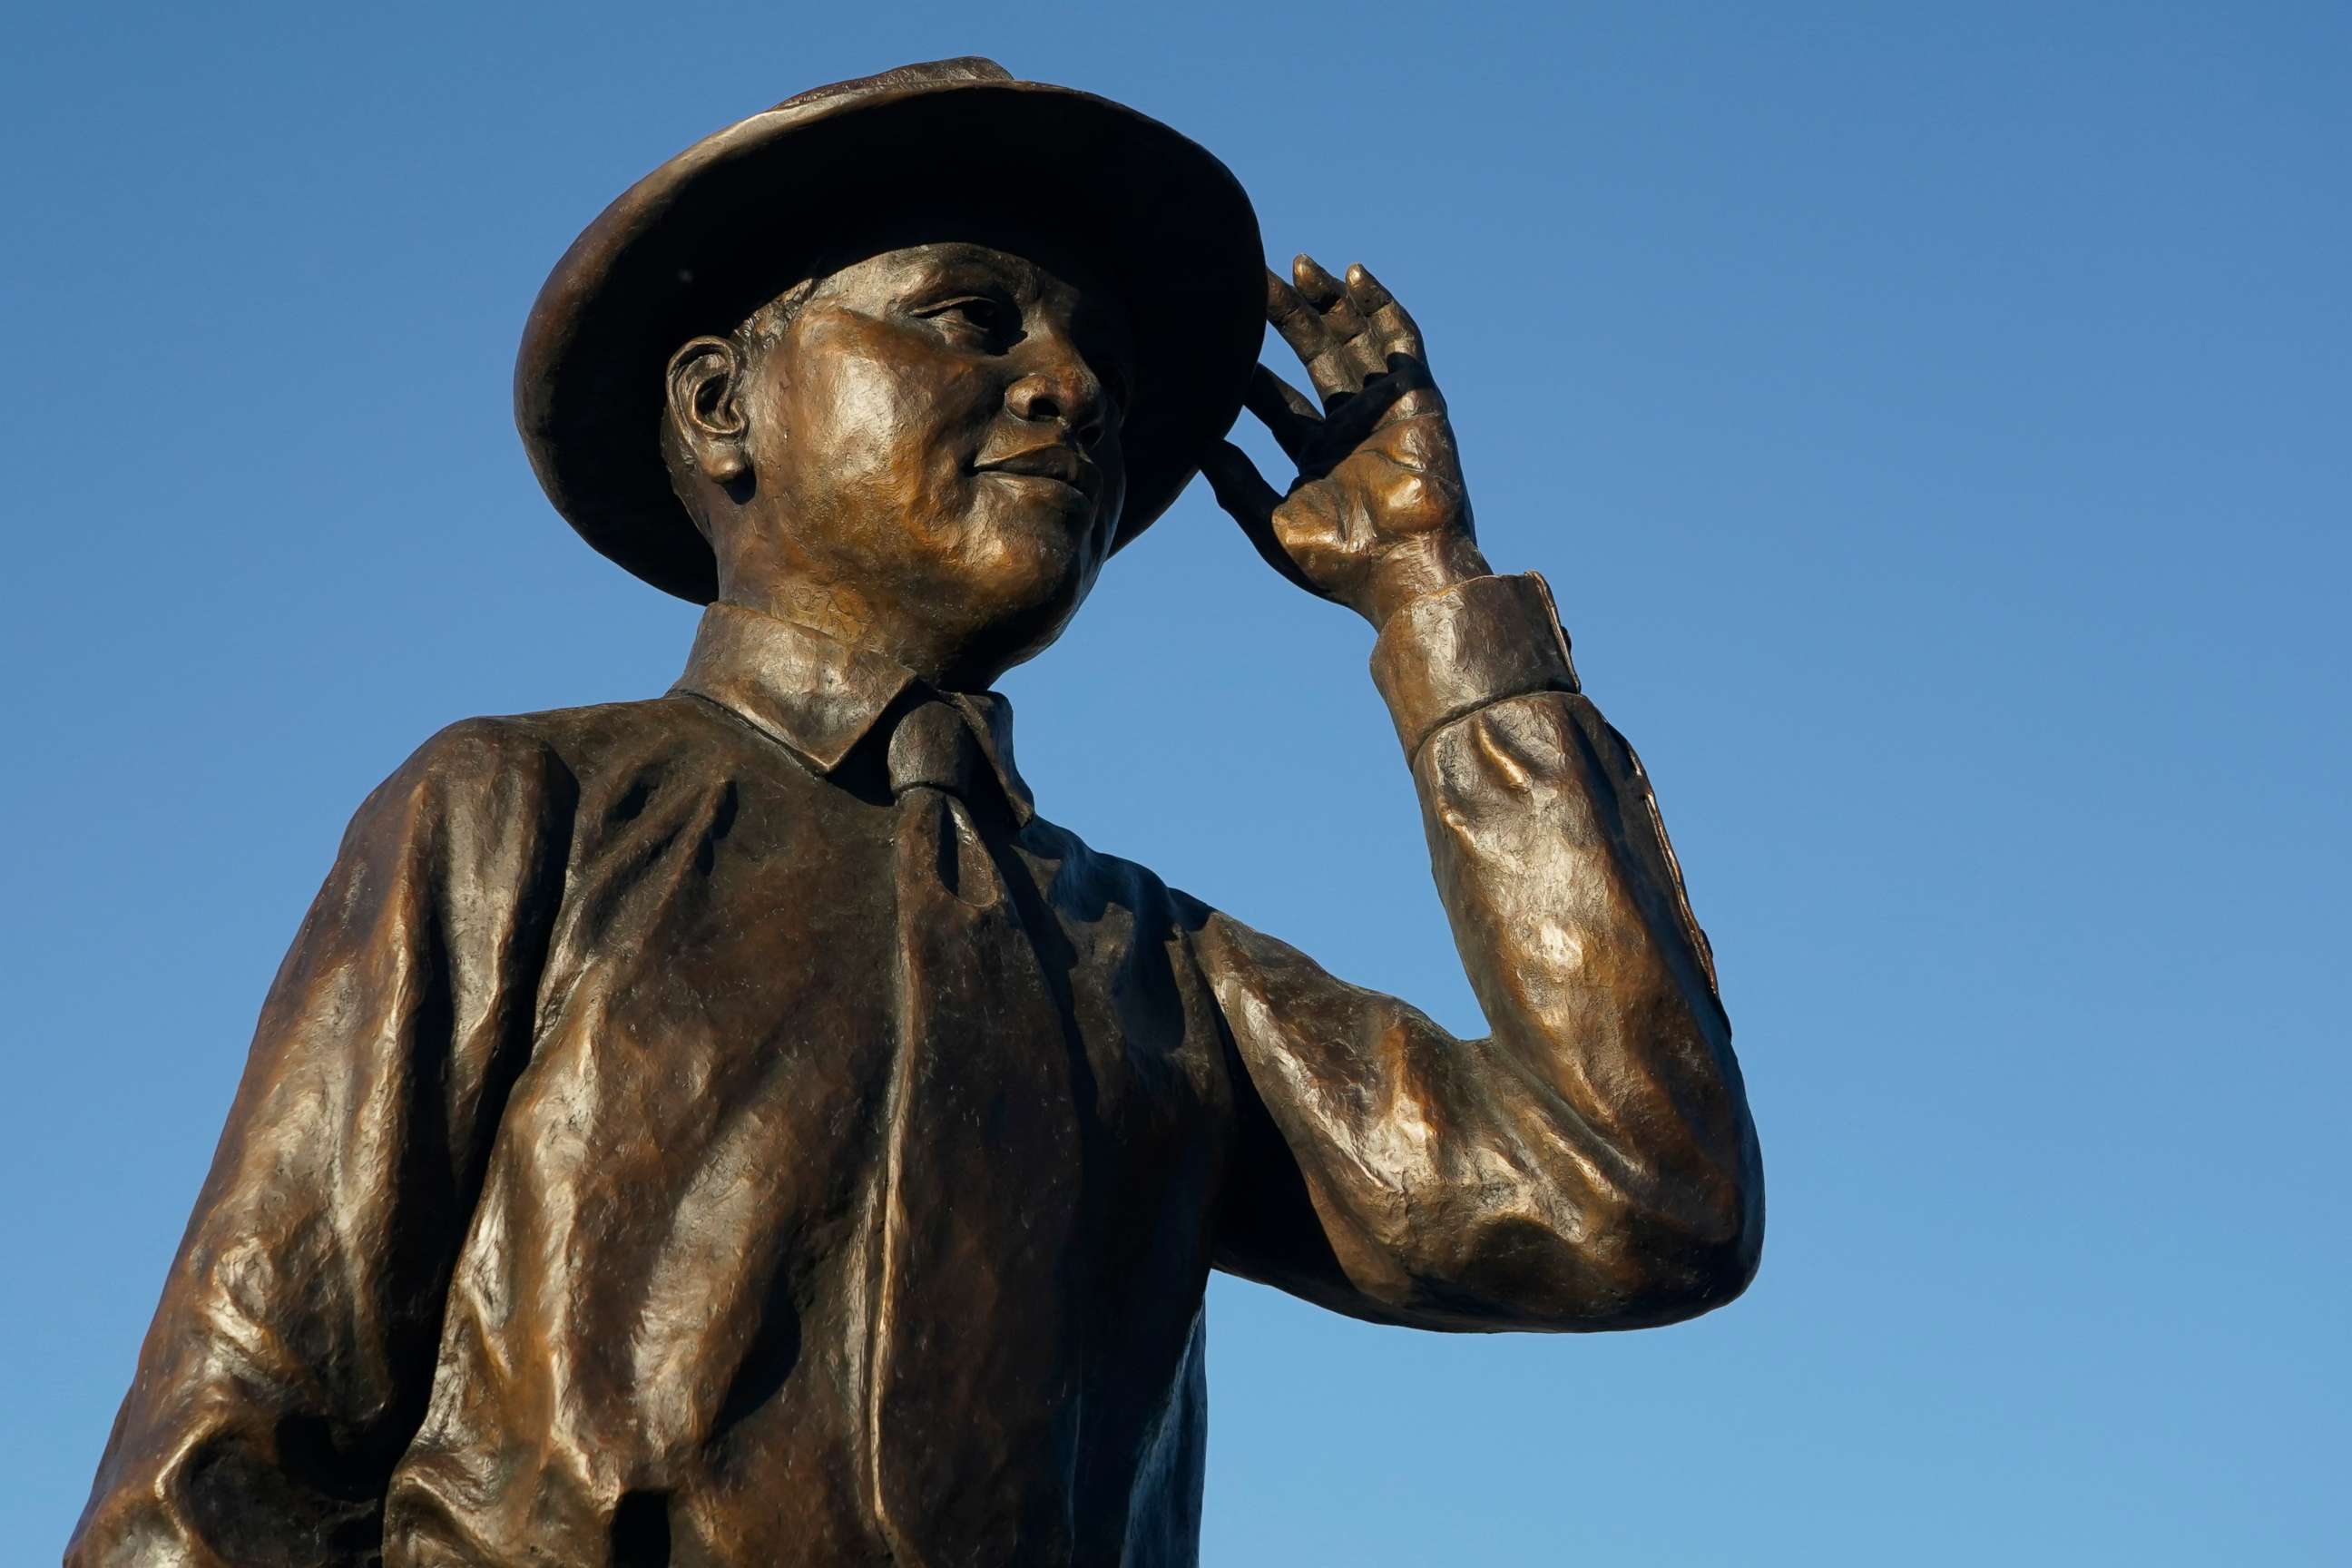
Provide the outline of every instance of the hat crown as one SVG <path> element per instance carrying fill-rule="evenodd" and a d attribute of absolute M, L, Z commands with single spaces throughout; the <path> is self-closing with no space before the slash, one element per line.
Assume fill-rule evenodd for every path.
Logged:
<path fill-rule="evenodd" d="M 839 99 L 862 96 L 903 88 L 928 87 L 961 82 L 1009 82 L 1015 79 L 1005 67 L 985 57 L 967 56 L 932 61 L 913 63 L 860 78 L 823 85 L 793 96 L 774 105 L 769 112 L 798 109 Z"/>

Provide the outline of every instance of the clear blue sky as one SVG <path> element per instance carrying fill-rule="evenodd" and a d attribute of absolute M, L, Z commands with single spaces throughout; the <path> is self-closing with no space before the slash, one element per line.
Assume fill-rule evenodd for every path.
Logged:
<path fill-rule="evenodd" d="M 0 66 L 6 662 L 0 877 L 5 1424 L 0 1432 L 0 1557 L 51 1559 L 77 1512 L 277 963 L 354 805 L 422 737 L 456 718 L 657 693 L 677 668 L 694 617 L 579 547 L 538 495 L 509 423 L 509 354 L 538 281 L 580 226 L 645 168 L 715 126 L 815 82 L 963 51 L 1129 100 L 1206 141 L 1254 192 L 1270 247 L 1372 264 L 1419 314 L 1462 429 L 1482 537 L 1497 566 L 1550 574 L 1592 693 L 1647 759 L 1716 949 L 1766 1149 L 1772 1220 L 1762 1276 L 1745 1300 L 1693 1326 L 1622 1338 L 1441 1337 L 1364 1327 L 1227 1280 L 1212 1290 L 1212 1454 L 1204 1552 L 1209 1563 L 2342 1563 L 2347 1557 L 2346 877 L 2347 527 L 2352 521 L 2352 11 L 2326 5 L 1607 5 L 724 6 L 53 5 L 16 14 Z M 1116 566 L 1065 643 L 1012 679 L 1025 766 L 1050 814 L 1461 1030 L 1481 1027 L 1430 886 L 1410 787 L 1363 668 L 1368 632 L 1275 579 L 1198 489 Z"/>

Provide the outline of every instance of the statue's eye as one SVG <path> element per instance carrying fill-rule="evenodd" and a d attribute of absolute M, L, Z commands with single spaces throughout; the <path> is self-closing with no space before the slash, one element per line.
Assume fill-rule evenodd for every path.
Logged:
<path fill-rule="evenodd" d="M 1013 317 L 1004 303 L 983 296 L 968 296 L 944 300 L 923 310 L 920 314 L 966 336 L 994 342 L 1008 335 Z"/>

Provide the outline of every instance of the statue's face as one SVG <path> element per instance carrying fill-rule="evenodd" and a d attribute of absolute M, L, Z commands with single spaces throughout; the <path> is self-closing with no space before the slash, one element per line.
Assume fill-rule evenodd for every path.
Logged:
<path fill-rule="evenodd" d="M 883 250 L 828 271 L 772 335 L 754 331 L 737 394 L 751 494 L 729 528 L 760 536 L 719 541 L 723 572 L 777 574 L 785 603 L 815 586 L 835 607 L 866 615 L 913 647 L 910 661 L 950 664 L 947 673 L 986 679 L 1051 642 L 1086 595 L 1111 548 L 1126 489 L 1121 437 L 1129 352 L 1123 312 L 1076 272 L 980 242 L 931 242 Z"/>

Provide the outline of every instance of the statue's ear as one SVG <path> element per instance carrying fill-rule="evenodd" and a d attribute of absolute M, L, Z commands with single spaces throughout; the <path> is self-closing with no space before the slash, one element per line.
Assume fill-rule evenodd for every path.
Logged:
<path fill-rule="evenodd" d="M 740 346 L 723 337 L 701 336 L 689 341 L 673 355 L 667 367 L 667 415 L 674 433 L 701 474 L 712 482 L 725 487 L 743 478 L 749 470 L 746 421 L 740 403 L 745 363 Z"/>

